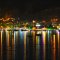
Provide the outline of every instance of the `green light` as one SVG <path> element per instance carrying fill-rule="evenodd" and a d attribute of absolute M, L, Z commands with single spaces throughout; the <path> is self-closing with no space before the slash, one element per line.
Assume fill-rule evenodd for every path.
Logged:
<path fill-rule="evenodd" d="M 32 26 L 28 26 L 28 29 L 32 29 Z"/>
<path fill-rule="evenodd" d="M 53 30 L 53 28 L 46 28 L 49 30 Z"/>

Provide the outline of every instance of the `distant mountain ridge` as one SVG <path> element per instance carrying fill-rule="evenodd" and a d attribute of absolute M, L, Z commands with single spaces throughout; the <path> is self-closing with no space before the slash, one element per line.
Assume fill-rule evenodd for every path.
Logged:
<path fill-rule="evenodd" d="M 60 7 L 56 7 L 58 8 L 51 8 L 40 11 L 40 16 L 46 17 L 47 15 L 49 17 L 56 16 L 60 17 Z"/>

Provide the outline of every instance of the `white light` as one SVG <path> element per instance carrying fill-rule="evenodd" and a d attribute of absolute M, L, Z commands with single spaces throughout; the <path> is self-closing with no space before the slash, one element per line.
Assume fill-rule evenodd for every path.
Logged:
<path fill-rule="evenodd" d="M 59 29 L 60 31 L 60 28 L 58 28 Z"/>
<path fill-rule="evenodd" d="M 41 26 L 38 22 L 36 25 L 37 26 Z"/>

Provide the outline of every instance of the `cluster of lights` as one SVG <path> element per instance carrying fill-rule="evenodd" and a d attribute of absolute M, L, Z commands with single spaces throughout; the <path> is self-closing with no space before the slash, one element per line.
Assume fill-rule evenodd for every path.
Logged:
<path fill-rule="evenodd" d="M 53 25 L 53 28 L 45 28 L 47 27 L 39 28 L 42 26 L 38 21 L 37 23 L 34 19 L 32 22 L 32 24 L 29 23 L 27 22 L 19 25 L 24 25 L 22 27 L 27 27 L 22 29 L 28 29 L 26 28 L 31 29 L 33 29 L 34 30 L 39 29 L 40 31 L 40 29 L 44 30 L 48 30 L 46 29 L 51 30 L 55 27 Z M 16 21 L 15 24 L 13 24 L 12 23 L 15 19 L 16 18 L 5 18 L 7 19 L 1 18 L 0 21 L 3 21 L 2 23 L 1 22 L 0 24 L 3 25 L 1 24 L 3 23 L 4 26 L 4 24 L 3 22 L 7 22 L 6 21 L 8 22 L 6 23 L 5 24 L 8 24 L 7 25 L 11 23 L 12 24 L 9 26 L 9 28 L 11 28 L 10 26 L 12 25 L 12 26 L 15 25 L 16 23 L 16 27 L 14 26 L 15 28 L 18 27 L 19 22 L 20 23 L 19 21 L 17 25 Z M 53 19 L 50 21 L 54 21 L 55 22 L 59 20 L 57 19 Z M 58 28 L 56 29 L 60 29 L 60 25 L 56 27 Z M 42 23 L 46 23 L 46 21 L 42 21 Z M 3 28 L 3 26 L 1 26 L 0 27 L 1 28 Z M 29 25 L 29 26 L 28 28 L 27 25 Z M 31 25 L 32 25 L 32 28 L 30 26 Z M 10 20 L 11 22 L 9 22 Z M 7 29 L 7 26 L 6 27 Z M 36 29 L 36 27 L 37 27 L 37 28 Z M 20 28 L 20 27 L 19 27 L 19 28 Z"/>
<path fill-rule="evenodd" d="M 0 21 L 6 22 L 7 21 L 12 20 L 12 21 L 16 19 L 14 18 L 0 18 Z"/>

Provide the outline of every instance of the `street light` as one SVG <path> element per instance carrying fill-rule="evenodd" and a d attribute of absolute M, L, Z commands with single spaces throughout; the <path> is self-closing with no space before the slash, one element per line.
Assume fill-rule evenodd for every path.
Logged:
<path fill-rule="evenodd" d="M 35 23 L 35 20 L 33 20 L 33 23 Z"/>

